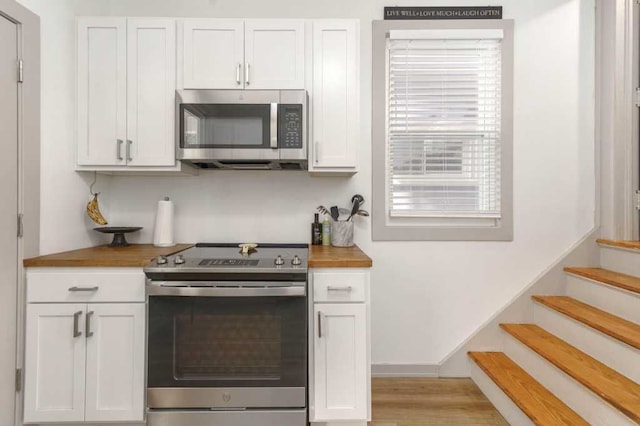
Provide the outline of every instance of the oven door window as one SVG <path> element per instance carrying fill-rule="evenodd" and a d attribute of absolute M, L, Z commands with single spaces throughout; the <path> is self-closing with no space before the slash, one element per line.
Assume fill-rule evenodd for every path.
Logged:
<path fill-rule="evenodd" d="M 185 148 L 270 148 L 270 104 L 181 104 L 180 109 L 180 147 Z"/>
<path fill-rule="evenodd" d="M 149 311 L 149 387 L 296 387 L 306 385 L 306 310 L 305 297 L 248 297 L 226 298 L 192 297 L 171 297 L 158 296 L 150 298 Z"/>

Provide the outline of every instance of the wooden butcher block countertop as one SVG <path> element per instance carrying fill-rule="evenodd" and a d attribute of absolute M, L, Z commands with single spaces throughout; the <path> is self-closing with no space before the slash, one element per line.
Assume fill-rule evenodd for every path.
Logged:
<path fill-rule="evenodd" d="M 106 245 L 69 251 L 27 259 L 25 259 L 23 263 L 25 267 L 143 267 L 156 256 L 163 255 L 169 255 L 184 250 L 194 245 L 190 244 L 178 244 L 172 247 L 156 247 L 151 244 L 132 244 L 125 247 L 110 247 Z"/>
<path fill-rule="evenodd" d="M 311 268 L 320 268 L 324 267 L 328 268 L 341 267 L 372 267 L 372 259 L 367 256 L 358 246 L 346 247 L 338 247 L 319 245 L 309 245 L 309 255 L 308 266 Z"/>
<path fill-rule="evenodd" d="M 193 246 L 193 244 L 179 244 L 175 246 L 165 248 L 155 247 L 150 244 L 133 244 L 126 247 L 110 247 L 106 245 L 75 250 L 27 259 L 23 263 L 25 267 L 143 267 L 156 256 L 163 255 L 169 255 L 186 249 Z M 329 246 L 316 246 L 310 245 L 308 265 L 312 268 L 357 267 L 372 267 L 372 260 L 359 247 L 355 246 L 346 248 Z"/>

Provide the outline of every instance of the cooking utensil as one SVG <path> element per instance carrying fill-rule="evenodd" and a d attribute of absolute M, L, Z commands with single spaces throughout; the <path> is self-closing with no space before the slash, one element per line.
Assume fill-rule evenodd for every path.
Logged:
<path fill-rule="evenodd" d="M 358 210 L 357 215 L 365 217 L 369 217 L 370 215 L 368 211 L 364 210 Z"/>
<path fill-rule="evenodd" d="M 358 194 L 355 194 L 352 198 L 351 200 L 353 205 L 352 206 L 351 214 L 350 215 L 347 219 L 347 221 L 351 220 L 352 217 L 360 210 L 360 206 L 364 203 L 364 199 L 362 195 Z"/>
<path fill-rule="evenodd" d="M 332 206 L 330 209 L 330 213 L 333 220 L 337 221 L 339 218 L 339 210 L 337 206 Z"/>
<path fill-rule="evenodd" d="M 325 206 L 321 205 L 317 207 L 317 211 L 325 215 L 329 215 L 330 213 L 328 209 Z"/>

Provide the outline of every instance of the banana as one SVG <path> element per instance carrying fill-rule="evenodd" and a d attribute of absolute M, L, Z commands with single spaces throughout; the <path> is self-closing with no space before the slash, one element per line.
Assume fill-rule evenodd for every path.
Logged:
<path fill-rule="evenodd" d="M 96 192 L 93 199 L 88 203 L 86 207 L 87 213 L 91 220 L 97 224 L 102 225 L 107 225 L 108 223 L 101 213 L 100 211 L 97 197 L 99 196 Z"/>

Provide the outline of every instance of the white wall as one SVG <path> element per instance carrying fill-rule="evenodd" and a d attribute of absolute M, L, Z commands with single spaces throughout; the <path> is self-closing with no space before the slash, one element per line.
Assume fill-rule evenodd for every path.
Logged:
<path fill-rule="evenodd" d="M 514 241 L 509 243 L 473 242 L 372 242 L 369 220 L 358 220 L 355 241 L 373 258 L 372 291 L 372 361 L 377 364 L 436 364 L 566 250 L 592 228 L 594 217 L 594 0 L 502 0 L 505 18 L 515 19 Z M 318 204 L 346 206 L 353 192 L 363 193 L 370 208 L 371 176 L 370 100 L 371 96 L 371 20 L 381 18 L 383 5 L 395 5 L 395 1 L 371 0 L 298 0 L 272 0 L 264 3 L 258 0 L 78 0 L 21 0 L 43 17 L 43 159 L 42 252 L 74 248 L 94 241 L 88 222 L 81 217 L 87 193 L 86 178 L 73 173 L 73 28 L 70 14 L 137 16 L 193 16 L 267 18 L 357 18 L 361 19 L 362 99 L 362 125 L 359 149 L 361 172 L 351 178 L 319 178 L 296 172 L 203 172 L 197 177 L 100 177 L 112 224 L 145 226 L 144 230 L 130 241 L 150 242 L 157 199 L 168 194 L 176 203 L 176 240 L 187 242 L 204 241 L 308 241 L 312 213 Z M 441 0 L 440 5 L 486 5 L 486 1 Z M 430 5 L 428 0 L 416 0 L 413 5 Z"/>

